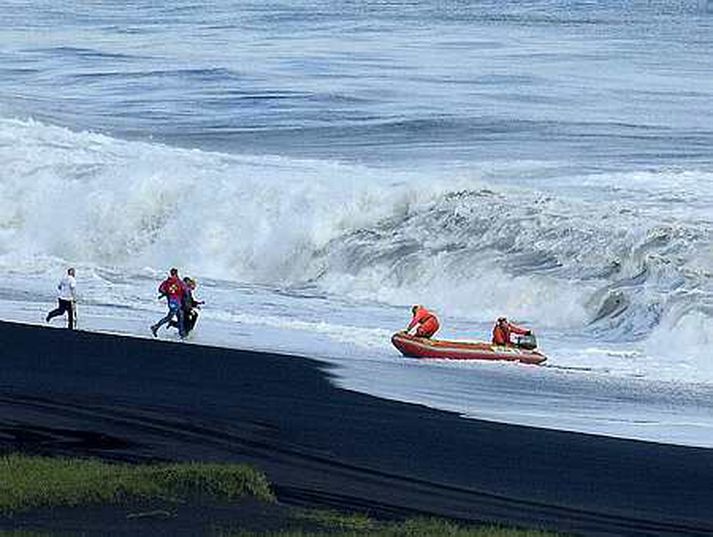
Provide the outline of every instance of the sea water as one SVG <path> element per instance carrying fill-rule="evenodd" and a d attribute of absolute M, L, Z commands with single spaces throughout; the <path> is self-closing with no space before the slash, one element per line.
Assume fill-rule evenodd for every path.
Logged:
<path fill-rule="evenodd" d="M 263 0 L 89 2 L 3 0 L 0 34 L 0 307 L 3 319 L 40 323 L 53 304 L 55 284 L 69 265 L 78 267 L 80 328 L 150 337 L 148 326 L 164 314 L 155 289 L 171 265 L 198 279 L 198 296 L 207 302 L 190 342 L 303 354 L 331 363 L 335 382 L 350 389 L 450 410 L 475 418 L 679 444 L 713 447 L 713 77 L 713 2 L 702 0 L 359 1 Z M 390 345 L 389 336 L 406 325 L 414 302 L 434 309 L 442 320 L 441 338 L 488 339 L 494 318 L 503 315 L 536 330 L 548 367 L 405 359 Z M 159 337 L 177 339 L 175 333 L 162 330 Z"/>

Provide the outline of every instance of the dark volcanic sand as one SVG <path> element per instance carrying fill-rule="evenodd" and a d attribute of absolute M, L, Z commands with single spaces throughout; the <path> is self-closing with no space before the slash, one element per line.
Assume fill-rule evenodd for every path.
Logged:
<path fill-rule="evenodd" d="M 492 522 L 596 535 L 713 535 L 713 450 L 672 446 L 468 420 L 451 413 L 385 400 L 335 387 L 329 381 L 329 368 L 320 362 L 300 357 L 213 348 L 0 322 L 2 369 L 0 380 L 0 446 L 1 450 L 134 461 L 171 460 L 250 462 L 267 473 L 282 504 L 345 509 L 386 517 L 426 514 L 477 522 Z"/>

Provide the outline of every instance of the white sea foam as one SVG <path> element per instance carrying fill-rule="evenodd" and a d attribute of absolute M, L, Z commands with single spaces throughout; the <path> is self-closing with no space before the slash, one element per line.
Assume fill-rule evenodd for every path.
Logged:
<path fill-rule="evenodd" d="M 487 323 L 501 313 L 549 332 L 632 346 L 642 353 L 640 369 L 653 377 L 657 368 L 676 376 L 662 361 L 674 359 L 705 373 L 713 285 L 708 267 L 711 261 L 711 222 L 696 216 L 686 219 L 659 199 L 668 191 L 688 192 L 696 172 L 666 171 L 608 178 L 628 192 L 654 192 L 638 202 L 576 199 L 550 191 L 503 185 L 487 185 L 476 171 L 389 173 L 363 166 L 265 156 L 241 156 L 121 140 L 89 132 L 77 132 L 36 122 L 4 119 L 0 121 L 0 159 L 6 164 L 0 176 L 0 268 L 33 292 L 49 270 L 56 273 L 69 261 L 96 280 L 91 300 L 115 303 L 139 301 L 142 296 L 129 287 L 106 283 L 118 274 L 155 279 L 170 265 L 179 265 L 194 274 L 219 280 L 286 288 L 308 287 L 340 299 L 402 306 L 420 301 L 436 309 L 443 319 L 461 318 L 471 323 Z M 276 321 L 265 310 L 260 321 L 328 335 L 338 343 L 350 338 L 352 324 L 290 318 Z M 361 342 L 368 347 L 387 334 L 382 327 L 362 325 Z M 567 349 L 567 357 L 587 354 Z M 618 371 L 612 362 L 601 369 Z M 629 364 L 622 371 L 638 374 Z"/>
<path fill-rule="evenodd" d="M 427 194 L 417 187 L 394 197 L 374 181 L 375 172 L 365 169 L 345 168 L 336 163 L 287 160 L 276 157 L 245 158 L 137 142 L 126 142 L 91 133 L 76 133 L 34 122 L 4 120 L 0 122 L 0 157 L 6 165 L 0 185 L 2 243 L 0 251 L 15 262 L 27 256 L 55 256 L 100 264 L 136 267 L 161 266 L 172 263 L 194 266 L 203 273 L 249 281 L 297 282 L 310 276 L 310 260 L 314 253 L 341 234 L 390 216 Z"/>

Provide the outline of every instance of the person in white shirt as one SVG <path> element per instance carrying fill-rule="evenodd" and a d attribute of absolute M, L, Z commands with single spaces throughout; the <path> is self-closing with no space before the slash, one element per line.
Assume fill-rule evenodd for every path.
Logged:
<path fill-rule="evenodd" d="M 69 268 L 66 275 L 60 281 L 57 287 L 58 293 L 58 299 L 59 307 L 48 313 L 45 321 L 50 322 L 52 318 L 63 315 L 66 311 L 68 315 L 68 329 L 74 330 L 76 293 L 76 289 L 75 268 Z"/>

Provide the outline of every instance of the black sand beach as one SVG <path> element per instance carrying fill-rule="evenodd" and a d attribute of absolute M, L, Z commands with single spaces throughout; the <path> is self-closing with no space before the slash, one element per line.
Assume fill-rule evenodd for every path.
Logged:
<path fill-rule="evenodd" d="M 713 450 L 672 446 L 468 420 L 451 413 L 386 400 L 341 389 L 329 382 L 329 368 L 320 362 L 300 357 L 212 348 L 0 322 L 2 369 L 0 384 L 0 449 L 53 455 L 90 456 L 126 461 L 185 460 L 248 462 L 267 472 L 281 502 L 290 505 L 344 508 L 384 517 L 422 514 L 573 532 L 584 535 L 713 535 Z"/>

